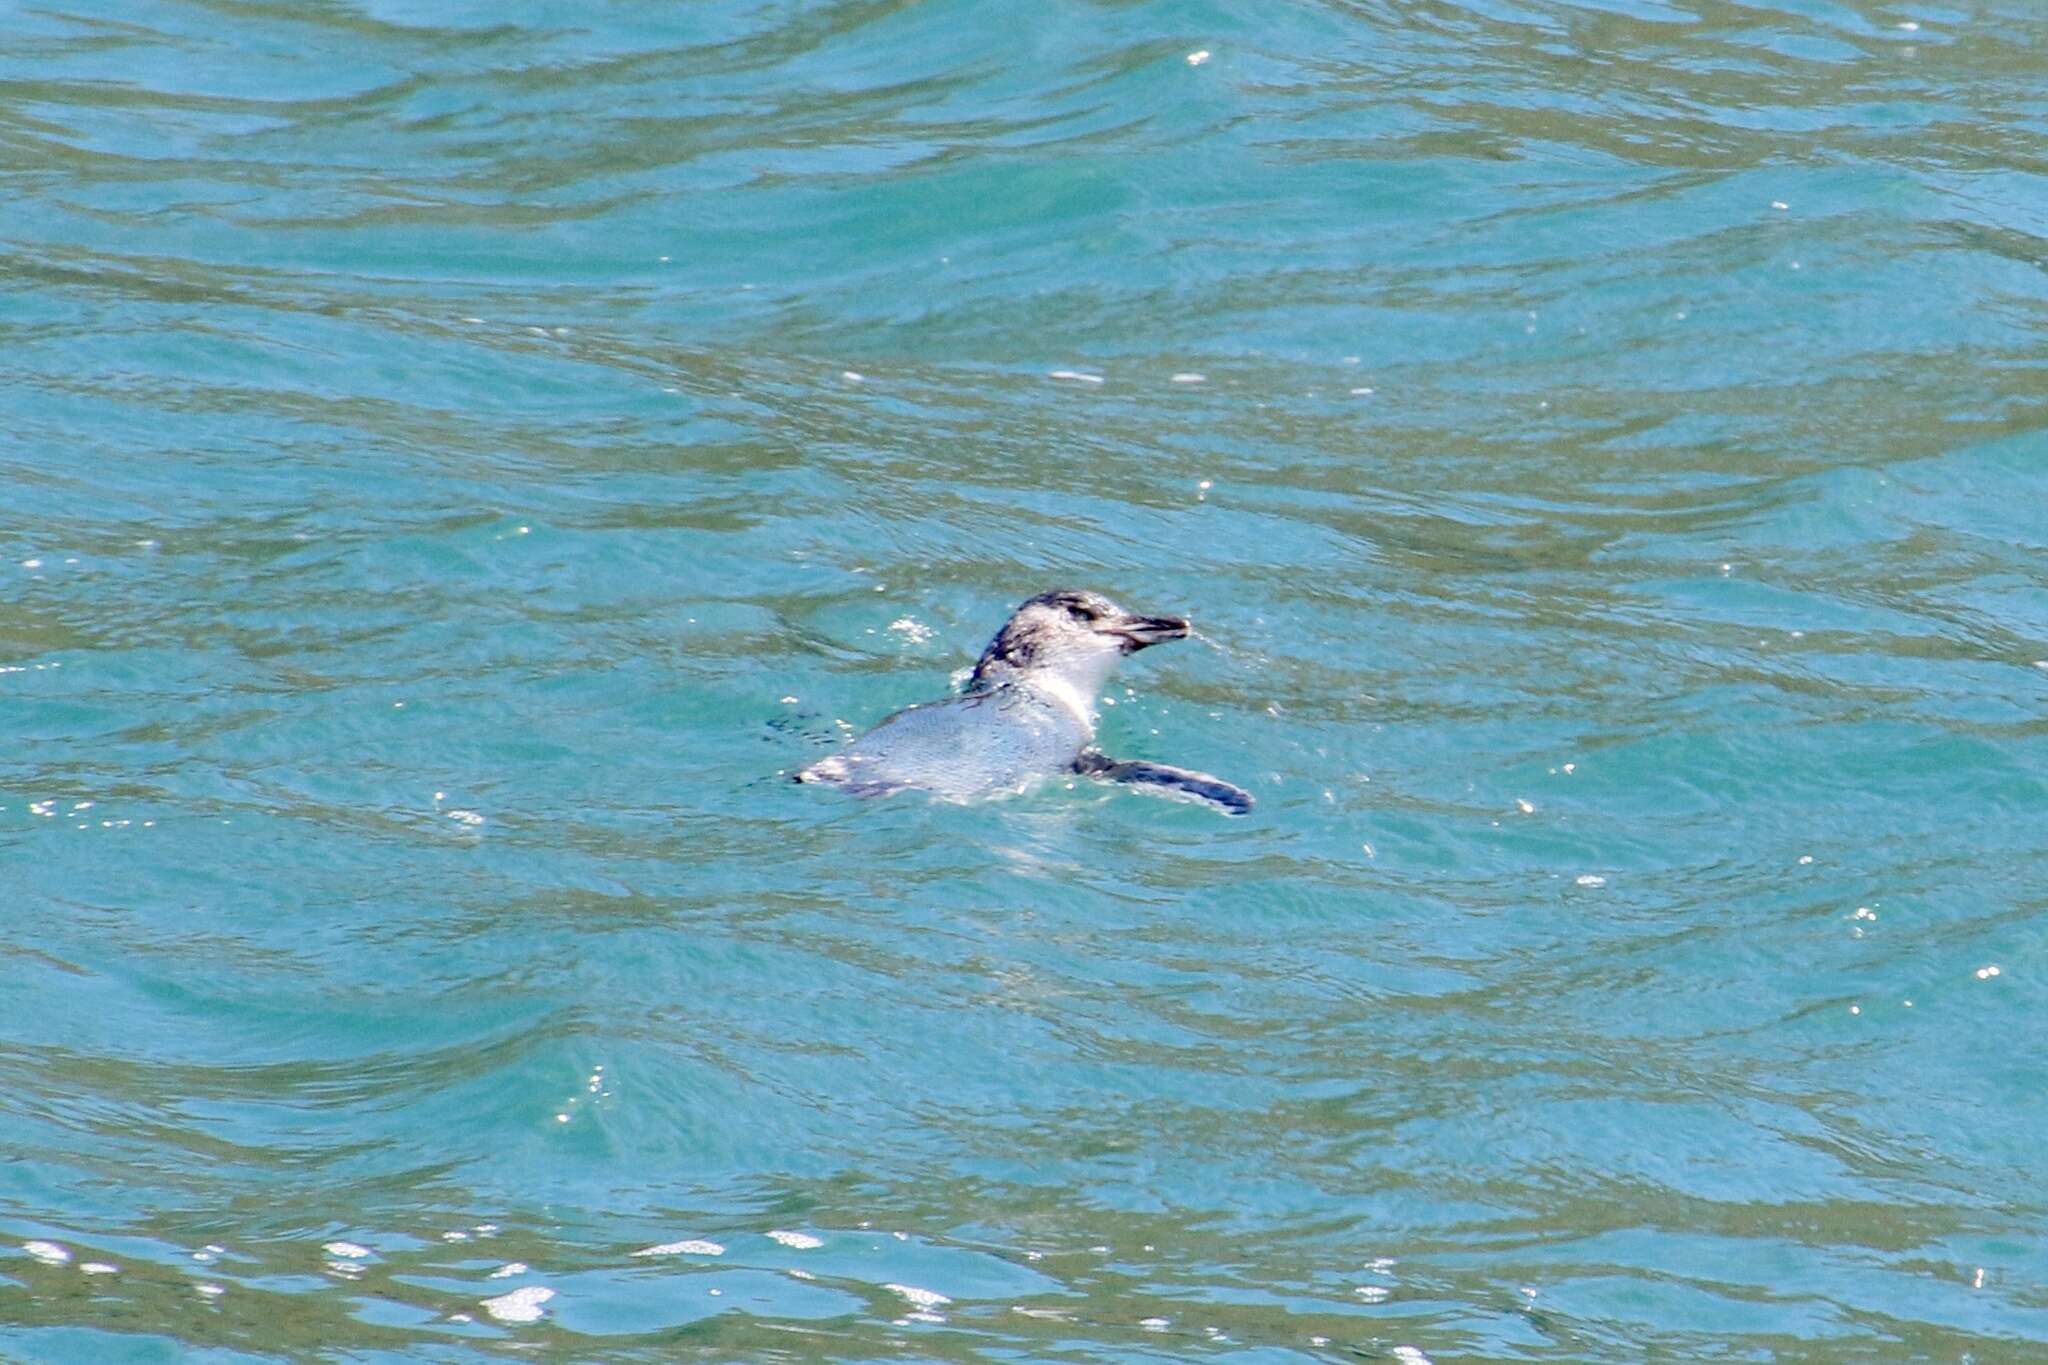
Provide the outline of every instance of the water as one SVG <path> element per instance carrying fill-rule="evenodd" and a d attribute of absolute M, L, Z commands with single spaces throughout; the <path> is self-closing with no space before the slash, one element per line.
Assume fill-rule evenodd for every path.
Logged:
<path fill-rule="evenodd" d="M 22 1360 L 543 1358 L 1241 1360 L 2026 1359 L 2048 1343 L 2042 976 L 2048 912 L 2048 494 L 2041 329 L 2048 314 L 2048 17 L 2023 0 L 1458 0 L 1203 4 L 141 4 L 1 10 L 0 723 L 0 1355 Z M 1022 596 L 1072 584 L 1193 620 L 1218 647 L 1162 646 L 1127 663 L 1103 707 L 1106 748 L 1214 772 L 1258 793 L 1248 820 L 1084 784 L 978 806 L 852 802 L 776 778 L 899 705 L 939 694 Z"/>

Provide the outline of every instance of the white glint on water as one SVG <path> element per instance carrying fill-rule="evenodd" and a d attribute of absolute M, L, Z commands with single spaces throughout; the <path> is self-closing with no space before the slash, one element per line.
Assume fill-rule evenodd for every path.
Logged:
<path fill-rule="evenodd" d="M 498 1297 L 481 1300 L 481 1308 L 495 1320 L 507 1323 L 531 1323 L 539 1320 L 545 1315 L 543 1306 L 556 1295 L 554 1290 L 543 1286 L 525 1286 Z"/>
<path fill-rule="evenodd" d="M 933 629 L 906 615 L 893 621 L 887 627 L 890 632 L 900 635 L 907 643 L 922 644 L 932 639 L 935 633 Z"/>
<path fill-rule="evenodd" d="M 791 1249 L 806 1250 L 819 1248 L 824 1244 L 822 1239 L 806 1233 L 779 1229 L 769 1231 L 766 1235 L 772 1240 Z"/>
<path fill-rule="evenodd" d="M 898 1283 L 888 1283 L 882 1287 L 899 1295 L 919 1309 L 929 1309 L 951 1303 L 950 1297 L 932 1290 Z"/>
<path fill-rule="evenodd" d="M 684 1255 L 717 1257 L 724 1255 L 725 1247 L 721 1244 L 708 1240 L 690 1239 L 646 1247 L 630 1254 L 637 1257 L 646 1257 Z"/>

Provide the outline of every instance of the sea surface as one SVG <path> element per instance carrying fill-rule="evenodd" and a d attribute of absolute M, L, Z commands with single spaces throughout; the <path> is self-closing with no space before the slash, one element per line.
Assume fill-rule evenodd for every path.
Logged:
<path fill-rule="evenodd" d="M 12 1361 L 2028 1361 L 2048 1356 L 2048 13 L 2036 0 L 923 0 L 297 0 L 0 3 L 0 1358 Z M 1079 779 L 976 805 L 854 800 L 786 777 L 900 705 L 940 696 L 1020 599 L 1065 585 L 1193 619 L 1202 637 L 1130 659 L 1100 700 L 1105 749 L 1214 772 L 1257 793 L 1246 819 Z"/>

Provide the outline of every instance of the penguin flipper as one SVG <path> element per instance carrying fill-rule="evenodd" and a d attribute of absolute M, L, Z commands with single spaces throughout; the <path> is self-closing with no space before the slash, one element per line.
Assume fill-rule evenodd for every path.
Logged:
<path fill-rule="evenodd" d="M 842 754 L 834 754 L 811 764 L 789 776 L 796 783 L 829 785 L 859 799 L 893 795 L 906 789 L 906 783 L 860 778 Z"/>
<path fill-rule="evenodd" d="M 1243 816 L 1253 808 L 1254 800 L 1249 792 L 1209 774 L 1152 762 L 1114 760 L 1096 750 L 1088 749 L 1075 759 L 1074 770 L 1083 775 L 1131 786 L 1170 798 L 1203 802 L 1231 816 Z"/>

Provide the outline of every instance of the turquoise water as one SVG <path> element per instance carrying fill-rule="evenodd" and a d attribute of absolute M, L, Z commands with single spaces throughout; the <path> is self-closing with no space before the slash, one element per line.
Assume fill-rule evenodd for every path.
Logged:
<path fill-rule="evenodd" d="M 2043 960 L 2048 951 L 2048 103 L 2039 73 L 2048 17 L 2032 0 L 1336 0 L 1205 3 L 138 3 L 92 12 L 0 7 L 0 905 L 0 1355 L 12 1360 L 819 1359 L 1260 1361 L 2021 1360 L 2048 1350 Z M 1102 708 L 1106 748 L 1215 772 L 1258 793 L 1246 820 L 1086 784 L 975 806 L 851 801 L 778 778 L 899 705 L 940 694 L 1021 597 L 1068 584 L 1193 619 L 1205 637 L 1131 659 Z"/>

